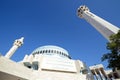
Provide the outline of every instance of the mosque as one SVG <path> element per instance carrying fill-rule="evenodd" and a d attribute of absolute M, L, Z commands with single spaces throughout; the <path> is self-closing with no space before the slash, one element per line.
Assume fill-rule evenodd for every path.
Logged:
<path fill-rule="evenodd" d="M 24 59 L 21 61 L 17 63 L 9 59 L 19 47 L 23 44 L 23 38 L 24 40 L 23 36 L 22 38 L 15 40 L 15 41 L 12 47 L 5 56 L 0 56 L 0 64 L 1 62 L 0 69 L 0 80 L 93 80 L 93 77 L 90 71 L 86 65 L 86 64 L 79 60 L 75 60 L 71 59 L 70 55 L 69 55 L 68 51 L 60 47 L 52 45 L 48 45 L 39 47 L 33 51 L 30 55 L 25 55 Z"/>
<path fill-rule="evenodd" d="M 10 60 L 11 57 L 15 52 L 23 43 L 24 38 L 23 37 L 14 41 L 12 48 L 11 46 L 11 48 L 6 54 L 5 56 L 0 55 L 0 80 L 94 80 L 94 77 L 96 77 L 96 79 L 95 80 L 111 80 L 111 77 L 110 79 L 111 74 L 113 77 L 113 73 L 111 73 L 111 71 L 106 72 L 101 64 L 99 65 L 91 66 L 88 68 L 86 64 L 80 60 L 77 60 L 71 59 L 71 57 L 68 52 L 68 51 L 58 46 L 53 45 L 49 45 L 41 46 L 34 50 L 33 51 L 30 55 L 25 55 L 25 56 L 22 61 L 18 62 L 13 62 L 15 61 Z M 97 16 L 91 12 L 90 11 L 85 5 L 79 7 L 78 10 L 78 16 L 81 18 L 83 18 L 89 23 L 96 29 L 109 41 L 109 36 L 113 34 L 116 34 L 120 29 L 103 19 Z M 117 76 L 119 79 L 115 79 L 117 80 L 120 80 L 120 76 L 120 71 L 118 71 Z M 110 73 L 110 76 L 109 75 Z"/>

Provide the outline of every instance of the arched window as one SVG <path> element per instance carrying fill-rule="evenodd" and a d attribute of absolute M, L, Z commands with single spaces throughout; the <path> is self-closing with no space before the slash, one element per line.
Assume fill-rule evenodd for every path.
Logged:
<path fill-rule="evenodd" d="M 48 50 L 45 50 L 45 53 L 48 53 Z"/>
<path fill-rule="evenodd" d="M 42 53 L 45 53 L 45 50 L 43 50 Z"/>
<path fill-rule="evenodd" d="M 50 53 L 50 50 L 48 50 L 48 53 Z"/>

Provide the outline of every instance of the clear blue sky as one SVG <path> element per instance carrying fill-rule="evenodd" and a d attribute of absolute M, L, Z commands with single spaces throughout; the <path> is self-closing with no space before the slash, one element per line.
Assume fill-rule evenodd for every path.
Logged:
<path fill-rule="evenodd" d="M 67 50 L 73 59 L 78 59 L 85 62 L 89 66 L 96 64 L 103 63 L 106 67 L 106 62 L 101 62 L 101 57 L 104 53 L 108 52 L 106 49 L 106 44 L 107 40 L 99 33 L 89 24 L 84 20 L 77 17 L 76 12 L 78 7 L 83 4 L 87 5 L 91 11 L 92 12 L 97 15 L 105 19 L 113 24 L 117 26 L 120 26 L 120 0 L 0 0 L 0 52 L 3 56 L 10 49 L 15 39 L 17 39 L 21 37 L 25 37 L 24 44 L 23 46 L 19 48 L 15 54 L 13 55 L 12 60 L 17 61 L 18 61 L 22 60 L 26 53 L 27 54 L 31 54 L 32 51 L 38 47 L 46 45 L 56 45 L 62 47 Z"/>

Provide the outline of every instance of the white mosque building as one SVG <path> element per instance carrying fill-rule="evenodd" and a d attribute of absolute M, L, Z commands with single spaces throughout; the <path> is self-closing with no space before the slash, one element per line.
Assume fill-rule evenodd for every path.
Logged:
<path fill-rule="evenodd" d="M 60 47 L 52 45 L 48 45 L 39 47 L 33 51 L 30 55 L 25 55 L 24 59 L 18 63 L 11 60 L 10 59 L 10 58 L 18 48 L 19 47 L 23 44 L 23 39 L 24 39 L 23 37 L 20 39 L 15 40 L 15 41 L 12 47 L 5 56 L 0 56 L 0 80 L 93 80 L 93 77 L 88 68 L 83 62 L 79 60 L 75 60 L 71 59 L 70 55 L 69 55 L 68 51 Z"/>
<path fill-rule="evenodd" d="M 101 64 L 99 65 L 91 66 L 90 69 L 87 67 L 85 63 L 79 60 L 77 60 L 71 59 L 70 55 L 69 55 L 68 51 L 60 47 L 52 45 L 48 45 L 39 47 L 33 51 L 30 55 L 25 55 L 24 59 L 23 60 L 19 62 L 15 62 L 9 59 L 11 58 L 11 57 L 14 53 L 23 43 L 24 38 L 22 36 L 22 38 L 15 40 L 15 41 L 11 49 L 7 52 L 5 56 L 0 55 L 0 80 L 94 80 L 93 76 L 93 74 L 96 78 L 95 80 L 111 80 L 110 76 L 114 74 L 110 72 L 112 71 L 105 72 L 102 65 Z M 116 34 L 120 29 L 103 19 L 97 16 L 91 12 L 90 11 L 85 5 L 79 7 L 78 10 L 78 16 L 85 19 L 88 23 L 89 23 L 96 29 L 109 41 L 109 36 L 113 34 Z M 119 71 L 117 76 L 120 77 L 120 74 Z M 120 79 L 116 79 L 116 80 L 120 80 Z"/>

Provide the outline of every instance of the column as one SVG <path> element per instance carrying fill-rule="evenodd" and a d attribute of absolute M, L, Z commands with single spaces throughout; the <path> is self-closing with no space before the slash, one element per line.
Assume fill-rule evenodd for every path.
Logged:
<path fill-rule="evenodd" d="M 105 80 L 104 76 L 101 71 L 101 70 L 98 69 L 98 70 L 100 74 L 101 80 Z"/>
<path fill-rule="evenodd" d="M 94 68 L 95 75 L 97 80 L 99 80 L 99 77 L 95 69 Z"/>

